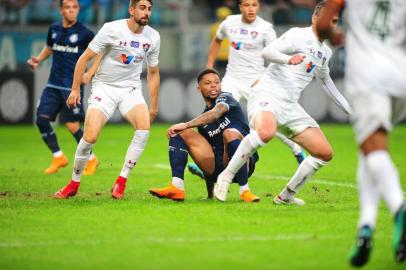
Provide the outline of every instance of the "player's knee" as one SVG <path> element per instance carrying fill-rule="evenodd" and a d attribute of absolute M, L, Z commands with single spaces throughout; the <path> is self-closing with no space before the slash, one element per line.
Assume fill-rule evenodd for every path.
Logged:
<path fill-rule="evenodd" d="M 276 132 L 273 130 L 265 128 L 260 128 L 256 130 L 259 137 L 262 141 L 262 142 L 267 143 L 274 137 Z"/>
<path fill-rule="evenodd" d="M 324 149 L 324 150 L 317 153 L 311 155 L 326 162 L 328 162 L 332 160 L 333 156 L 333 150 L 330 148 L 326 148 L 328 149 Z"/>
<path fill-rule="evenodd" d="M 92 132 L 85 132 L 83 135 L 83 141 L 84 139 L 87 143 L 91 144 L 95 144 L 97 140 L 97 136 L 96 135 L 91 133 Z"/>
<path fill-rule="evenodd" d="M 39 128 L 41 132 L 47 131 L 52 128 L 50 124 L 50 119 L 40 116 L 38 116 L 35 123 L 36 123 L 37 127 Z"/>
<path fill-rule="evenodd" d="M 237 130 L 233 129 L 225 129 L 222 135 L 225 142 L 227 143 L 238 139 L 241 140 L 243 139 L 243 136 Z"/>

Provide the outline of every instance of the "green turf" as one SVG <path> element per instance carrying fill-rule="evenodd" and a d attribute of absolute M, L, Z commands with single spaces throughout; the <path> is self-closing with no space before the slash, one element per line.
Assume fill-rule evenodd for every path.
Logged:
<path fill-rule="evenodd" d="M 120 169 L 132 131 L 129 126 L 107 125 L 94 149 L 101 161 L 101 166 L 95 176 L 83 177 L 80 192 L 75 198 L 64 201 L 58 201 L 50 198 L 53 193 L 67 183 L 70 178 L 74 153 L 76 147 L 73 137 L 62 127 L 57 128 L 60 144 L 72 163 L 55 175 L 45 177 L 42 172 L 50 161 L 50 156 L 35 127 L 0 127 L 0 209 L 0 269 L 233 269 L 348 269 L 347 258 L 354 240 L 358 211 L 358 200 L 354 178 L 357 159 L 357 152 L 351 128 L 345 125 L 339 126 L 323 125 L 323 129 L 333 145 L 335 157 L 331 163 L 315 175 L 314 181 L 307 184 L 299 195 L 308 203 L 303 207 L 274 206 L 271 199 L 286 183 L 285 177 L 291 176 L 296 167 L 295 161 L 288 150 L 278 141 L 272 142 L 260 151 L 260 161 L 250 183 L 252 191 L 262 198 L 259 204 L 247 204 L 239 201 L 237 186 L 232 186 L 228 201 L 224 203 L 204 200 L 206 195 L 204 182 L 186 172 L 187 200 L 183 203 L 161 200 L 149 195 L 148 188 L 165 186 L 170 180 L 167 156 L 166 126 L 154 125 L 146 150 L 129 180 L 126 196 L 122 201 L 115 201 L 110 198 L 109 190 Z M 391 244 L 392 228 L 392 218 L 382 203 L 371 261 L 365 269 L 402 269 L 394 262 Z M 406 188 L 406 126 L 401 126 L 391 135 L 391 152 L 402 177 L 402 186 Z"/>

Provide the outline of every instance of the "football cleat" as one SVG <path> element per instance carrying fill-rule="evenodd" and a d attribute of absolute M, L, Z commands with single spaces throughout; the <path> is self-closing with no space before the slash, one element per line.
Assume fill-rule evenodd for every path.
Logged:
<path fill-rule="evenodd" d="M 95 155 L 94 158 L 92 160 L 88 160 L 88 161 L 84 170 L 83 171 L 83 175 L 91 175 L 95 174 L 96 171 L 98 167 L 100 162 L 99 161 Z"/>
<path fill-rule="evenodd" d="M 350 264 L 355 267 L 360 267 L 366 264 L 368 261 L 372 248 L 372 230 L 369 226 L 365 225 L 360 228 L 358 233 L 356 242 L 352 250 L 352 252 L 350 256 Z"/>
<path fill-rule="evenodd" d="M 59 199 L 67 199 L 76 195 L 80 184 L 80 182 L 76 182 L 72 180 L 71 179 L 70 183 L 63 188 L 59 190 L 59 191 L 55 193 L 54 198 Z"/>
<path fill-rule="evenodd" d="M 112 194 L 112 197 L 115 199 L 120 199 L 124 197 L 125 190 L 126 186 L 126 179 L 120 176 L 119 176 L 116 181 L 113 185 L 111 190 Z"/>
<path fill-rule="evenodd" d="M 241 200 L 243 200 L 245 202 L 259 202 L 260 200 L 260 198 L 252 193 L 251 192 L 250 190 L 244 190 L 242 194 L 240 196 Z"/>
<path fill-rule="evenodd" d="M 395 256 L 395 260 L 400 263 L 404 262 L 406 258 L 406 206 L 404 203 L 401 208 L 398 211 L 395 216 L 394 231 L 394 236 L 393 238 L 394 242 Z"/>
<path fill-rule="evenodd" d="M 176 201 L 184 201 L 185 197 L 185 191 L 177 188 L 172 183 L 167 186 L 167 187 L 156 189 L 150 189 L 149 191 L 152 195 L 157 197 L 161 199 L 162 198 L 170 199 Z"/>
<path fill-rule="evenodd" d="M 281 199 L 283 198 L 279 195 L 277 195 L 273 200 L 274 204 L 281 205 L 296 205 L 301 206 L 305 205 L 305 201 L 301 199 L 294 197 L 287 199 Z"/>
<path fill-rule="evenodd" d="M 53 174 L 57 173 L 60 168 L 65 167 L 69 164 L 67 157 L 63 154 L 59 157 L 54 157 L 52 161 L 50 166 L 43 172 L 46 174 Z"/>
<path fill-rule="evenodd" d="M 301 164 L 306 157 L 306 155 L 304 151 L 302 149 L 301 152 L 297 154 L 294 155 L 299 165 Z"/>
<path fill-rule="evenodd" d="M 189 163 L 187 166 L 188 169 L 191 174 L 195 175 L 204 180 L 205 178 L 205 176 L 203 172 L 199 167 L 197 164 L 193 163 Z"/>
<path fill-rule="evenodd" d="M 228 192 L 229 186 L 231 182 L 228 181 L 220 174 L 217 179 L 217 181 L 214 186 L 213 193 L 214 197 L 218 200 L 224 202 L 226 201 L 226 199 Z"/>

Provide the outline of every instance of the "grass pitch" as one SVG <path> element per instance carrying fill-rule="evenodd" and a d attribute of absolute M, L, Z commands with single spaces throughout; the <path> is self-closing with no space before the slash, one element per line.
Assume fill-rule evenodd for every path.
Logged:
<path fill-rule="evenodd" d="M 70 159 L 70 164 L 56 175 L 48 176 L 43 175 L 43 169 L 49 164 L 51 157 L 34 126 L 0 127 L 0 269 L 217 269 L 349 269 L 347 258 L 354 240 L 358 213 L 358 199 L 355 181 L 355 172 L 357 161 L 357 151 L 351 128 L 346 125 L 323 125 L 322 127 L 333 146 L 336 155 L 331 163 L 316 174 L 312 181 L 305 186 L 298 197 L 305 199 L 307 204 L 303 207 L 293 206 L 276 206 L 272 204 L 272 197 L 280 191 L 294 171 L 297 165 L 289 150 L 278 141 L 273 141 L 260 151 L 260 160 L 250 183 L 252 191 L 262 198 L 260 203 L 250 204 L 240 202 L 238 195 L 238 186 L 233 185 L 226 203 L 205 200 L 206 194 L 204 182 L 186 172 L 186 200 L 182 203 L 157 199 L 148 193 L 148 188 L 165 186 L 170 180 L 170 174 L 165 133 L 167 126 L 158 124 L 154 126 L 145 152 L 129 179 L 125 198 L 120 201 L 111 200 L 109 191 L 121 167 L 132 132 L 128 125 L 107 125 L 94 149 L 101 162 L 97 175 L 82 178 L 80 193 L 74 198 L 64 201 L 53 200 L 51 195 L 67 183 L 70 178 L 76 144 L 72 136 L 61 126 L 56 129 L 61 147 Z M 394 263 L 392 245 L 392 218 L 382 203 L 371 262 L 363 269 L 405 269 Z M 400 126 L 391 136 L 391 153 L 402 177 L 402 187 L 406 189 L 406 126 Z"/>

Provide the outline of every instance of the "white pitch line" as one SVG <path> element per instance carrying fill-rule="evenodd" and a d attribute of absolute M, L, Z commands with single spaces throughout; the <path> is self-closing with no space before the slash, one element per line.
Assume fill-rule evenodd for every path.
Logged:
<path fill-rule="evenodd" d="M 313 178 L 315 179 L 311 179 L 311 182 L 317 184 L 333 186 L 349 188 L 353 189 L 357 189 L 357 188 L 356 184 L 346 183 L 348 181 L 342 181 L 323 179 Z M 254 174 L 253 176 L 258 178 L 270 180 L 275 180 L 279 179 L 282 180 L 287 181 L 291 179 L 292 178 L 288 176 L 278 175 L 262 175 Z M 165 170 L 170 169 L 170 165 L 164 164 L 157 164 L 153 165 L 154 168 L 161 169 Z"/>

